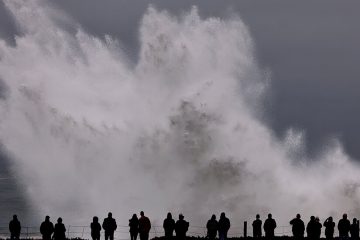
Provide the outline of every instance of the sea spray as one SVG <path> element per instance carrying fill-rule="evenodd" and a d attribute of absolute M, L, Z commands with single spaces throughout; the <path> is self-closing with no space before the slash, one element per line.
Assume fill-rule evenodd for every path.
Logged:
<path fill-rule="evenodd" d="M 182 212 L 193 225 L 202 225 L 214 213 L 227 212 L 234 224 L 240 226 L 241 221 L 253 219 L 257 212 L 264 216 L 271 211 L 280 224 L 285 224 L 300 211 L 306 220 L 312 214 L 324 219 L 331 213 L 336 218 L 346 211 L 351 216 L 359 213 L 359 169 L 343 151 L 340 143 L 335 140 L 318 159 L 306 159 L 301 153 L 303 145 L 301 134 L 290 129 L 285 140 L 278 140 L 263 122 L 257 119 L 255 106 L 260 106 L 267 83 L 266 75 L 256 62 L 253 42 L 246 27 L 240 18 L 200 18 L 195 7 L 182 16 L 173 16 L 166 12 L 150 7 L 144 16 L 139 30 L 140 46 L 139 58 L 134 66 L 130 65 L 127 57 L 121 50 L 117 41 L 109 36 L 102 40 L 88 34 L 59 11 L 41 1 L 5 0 L 5 4 L 12 14 L 22 34 L 16 37 L 16 46 L 10 46 L 0 40 L 0 77 L 2 81 L 0 104 L 0 141 L 11 159 L 17 178 L 26 189 L 26 194 L 40 215 L 62 216 L 68 224 L 87 224 L 93 215 L 98 215 L 101 219 L 109 211 L 123 223 L 135 212 L 143 209 L 158 225 L 170 210 L 175 215 Z M 72 31 L 64 27 L 63 21 L 72 26 Z"/>

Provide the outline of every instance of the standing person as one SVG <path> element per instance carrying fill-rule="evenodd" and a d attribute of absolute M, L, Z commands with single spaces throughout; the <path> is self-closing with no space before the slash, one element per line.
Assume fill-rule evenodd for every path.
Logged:
<path fill-rule="evenodd" d="M 54 233 L 54 237 L 53 235 L 54 240 L 65 240 L 66 238 L 66 234 L 65 236 L 66 230 L 65 226 L 62 222 L 62 218 L 58 218 L 56 225 L 55 223 Z"/>
<path fill-rule="evenodd" d="M 322 223 L 321 225 L 320 220 L 317 216 L 315 219 L 314 231 L 314 235 L 315 239 L 320 239 L 321 233 Z"/>
<path fill-rule="evenodd" d="M 172 215 L 170 212 L 167 214 L 167 218 L 163 221 L 163 226 L 165 234 L 165 237 L 167 240 L 171 240 L 173 237 L 173 233 L 175 229 L 175 221 L 172 217 Z"/>
<path fill-rule="evenodd" d="M 139 228 L 140 240 L 148 240 L 149 238 L 149 234 L 151 227 L 151 223 L 148 217 L 145 216 L 143 211 L 141 211 L 140 214 L 139 224 Z"/>
<path fill-rule="evenodd" d="M 301 218 L 301 215 L 297 213 L 296 218 L 295 218 L 290 221 L 290 225 L 292 225 L 292 230 L 294 238 L 295 239 L 302 239 L 304 236 L 305 227 L 304 223 Z"/>
<path fill-rule="evenodd" d="M 186 238 L 186 233 L 188 230 L 189 226 L 189 222 L 188 222 L 184 220 L 184 217 L 181 213 L 179 216 L 179 220 L 176 222 L 175 227 L 176 236 L 177 240 L 185 240 Z"/>
<path fill-rule="evenodd" d="M 52 239 L 52 235 L 54 231 L 54 226 L 52 222 L 50 221 L 50 217 L 48 216 L 46 216 L 45 219 L 44 223 L 43 221 L 40 227 L 40 232 L 42 235 L 42 239 L 45 240 L 50 240 Z"/>
<path fill-rule="evenodd" d="M 9 230 L 11 234 L 10 240 L 18 240 L 20 239 L 21 227 L 20 221 L 18 220 L 17 215 L 13 215 L 13 219 L 10 221 L 9 226 Z"/>
<path fill-rule="evenodd" d="M 104 219 L 102 226 L 105 232 L 105 240 L 108 240 L 110 237 L 110 240 L 113 240 L 114 238 L 114 233 L 117 228 L 116 220 L 113 217 L 112 219 L 112 214 L 110 211 L 108 214 L 108 217 Z"/>
<path fill-rule="evenodd" d="M 260 220 L 260 216 L 261 215 L 257 214 L 255 219 L 252 224 L 253 230 L 253 238 L 261 238 L 262 236 L 262 220 Z"/>
<path fill-rule="evenodd" d="M 210 240 L 215 240 L 217 234 L 218 228 L 218 221 L 216 220 L 216 216 L 217 215 L 213 214 L 210 220 L 209 219 L 206 226 L 207 230 L 207 235 Z"/>
<path fill-rule="evenodd" d="M 132 218 L 129 220 L 129 224 L 130 230 L 129 229 L 131 240 L 136 240 L 139 232 L 139 222 L 138 218 L 136 214 L 133 214 Z"/>
<path fill-rule="evenodd" d="M 311 215 L 310 220 L 307 225 L 306 230 L 308 239 L 315 239 L 316 223 L 315 218 L 316 217 L 312 216 Z"/>
<path fill-rule="evenodd" d="M 224 212 L 222 212 L 220 216 L 219 223 L 218 221 L 218 226 L 219 240 L 227 240 L 227 234 L 231 226 L 230 221 L 226 216 Z"/>
<path fill-rule="evenodd" d="M 323 225 L 324 225 L 325 229 L 325 235 L 326 239 L 333 239 L 335 224 L 335 222 L 333 222 L 333 219 L 330 215 L 330 217 L 326 219 Z"/>
<path fill-rule="evenodd" d="M 265 237 L 271 239 L 273 238 L 275 234 L 274 235 L 274 231 L 276 227 L 276 221 L 272 218 L 272 214 L 268 214 L 268 218 L 265 220 L 264 225 Z"/>
<path fill-rule="evenodd" d="M 93 221 L 90 225 L 91 230 L 91 234 L 92 240 L 100 240 L 101 225 L 100 224 L 98 220 L 98 218 L 99 217 L 95 216 L 93 217 Z"/>
<path fill-rule="evenodd" d="M 348 238 L 349 234 L 350 226 L 350 222 L 347 218 L 347 214 L 343 214 L 343 218 L 341 220 L 340 219 L 338 223 L 339 237 L 342 238 Z"/>
<path fill-rule="evenodd" d="M 350 227 L 350 232 L 352 240 L 353 239 L 359 239 L 359 221 L 355 218 L 354 217 L 353 222 Z"/>

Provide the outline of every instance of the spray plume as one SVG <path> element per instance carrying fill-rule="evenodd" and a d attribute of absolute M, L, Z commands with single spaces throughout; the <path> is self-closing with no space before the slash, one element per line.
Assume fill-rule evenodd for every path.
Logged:
<path fill-rule="evenodd" d="M 16 46 L 12 47 L 0 40 L 0 76 L 1 80 L 0 109 L 0 141 L 12 161 L 15 172 L 26 189 L 26 194 L 40 215 L 62 216 L 69 223 L 87 223 L 93 215 L 104 216 L 109 211 L 123 219 L 142 209 L 154 220 L 163 218 L 167 212 L 182 213 L 193 222 L 203 224 L 212 214 L 226 211 L 234 222 L 251 219 L 258 213 L 264 215 L 270 212 L 284 224 L 299 211 L 305 216 L 318 215 L 324 218 L 331 214 L 336 217 L 345 212 L 359 215 L 359 169 L 342 150 L 341 144 L 335 141 L 316 161 L 299 156 L 295 159 L 292 153 L 301 152 L 303 141 L 301 133 L 289 129 L 286 139 L 275 139 L 270 129 L 254 116 L 266 88 L 266 80 L 254 57 L 253 42 L 246 27 L 239 18 L 220 19 L 214 18 L 200 19 L 196 7 L 179 18 L 150 7 L 143 17 L 140 28 L 140 54 L 135 66 L 130 65 L 118 42 L 107 35 L 104 41 L 86 33 L 62 13 L 49 6 L 43 1 L 5 0 L 5 4 L 15 19 L 22 34 L 16 37 Z"/>

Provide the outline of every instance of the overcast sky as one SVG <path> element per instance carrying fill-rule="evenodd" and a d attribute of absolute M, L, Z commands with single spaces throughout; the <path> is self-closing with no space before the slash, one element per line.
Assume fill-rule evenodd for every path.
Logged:
<path fill-rule="evenodd" d="M 304 1 L 274 0 L 270 1 L 256 0 L 235 0 L 231 1 L 199 0 L 195 1 L 185 0 L 178 1 L 162 0 L 153 1 L 137 0 L 108 0 L 104 1 L 94 0 L 50 0 L 66 12 L 82 25 L 88 32 L 100 36 L 109 34 L 121 40 L 128 54 L 136 58 L 138 45 L 137 38 L 137 33 L 140 20 L 149 3 L 161 9 L 167 9 L 175 14 L 188 10 L 193 5 L 198 5 L 201 16 L 226 16 L 232 13 L 238 13 L 248 26 L 255 42 L 257 58 L 262 68 L 270 70 L 272 74 L 270 95 L 266 104 L 266 113 L 265 120 L 279 137 L 291 126 L 306 131 L 308 151 L 315 154 L 330 136 L 337 136 L 343 143 L 347 152 L 352 156 L 360 159 L 360 149 L 358 145 L 360 138 L 359 124 L 360 120 L 360 110 L 358 104 L 360 97 L 360 70 L 359 66 L 360 54 L 360 25 L 360 1 L 344 1 L 332 0 Z M 4 8 L 2 1 L 0 1 L 0 36 L 12 44 L 16 28 Z"/>

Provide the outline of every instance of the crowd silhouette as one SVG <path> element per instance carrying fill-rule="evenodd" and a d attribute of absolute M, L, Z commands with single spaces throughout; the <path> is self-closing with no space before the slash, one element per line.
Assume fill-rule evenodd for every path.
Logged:
<path fill-rule="evenodd" d="M 296 217 L 289 222 L 292 228 L 293 239 L 304 239 L 306 234 L 307 239 L 311 239 L 316 240 L 320 239 L 322 227 L 324 227 L 325 239 L 334 239 L 335 229 L 336 224 L 331 216 L 326 219 L 322 225 L 318 217 L 312 216 L 306 226 L 299 213 Z M 177 222 L 173 218 L 171 213 L 169 212 L 163 222 L 164 236 L 165 240 L 185 240 L 189 229 L 189 222 L 185 220 L 183 215 L 179 214 Z M 219 221 L 214 213 L 206 224 L 207 233 L 206 237 L 210 240 L 214 240 L 218 237 L 221 240 L 226 240 L 229 230 L 231 226 L 230 221 L 226 216 L 224 212 L 221 212 Z M 107 218 L 104 219 L 102 225 L 100 225 L 98 216 L 94 216 L 90 226 L 92 240 L 100 240 L 102 230 L 104 230 L 104 240 L 114 240 L 114 234 L 117 228 L 116 220 L 112 217 L 112 213 L 109 211 Z M 130 240 L 137 240 L 138 235 L 141 240 L 149 240 L 149 235 L 151 228 L 151 221 L 141 210 L 139 219 L 135 213 L 129 221 Z M 50 216 L 46 216 L 44 221 L 40 224 L 40 231 L 43 240 L 66 240 L 66 229 L 61 217 L 57 219 L 55 226 L 50 220 Z M 265 237 L 265 239 L 273 239 L 275 236 L 275 230 L 277 226 L 275 219 L 269 214 L 263 225 L 259 214 L 258 213 L 252 223 L 253 233 L 253 238 L 258 239 Z M 339 239 L 359 239 L 359 220 L 353 218 L 352 224 L 348 219 L 347 214 L 343 214 L 342 218 L 338 222 L 337 226 Z M 9 222 L 10 240 L 19 240 L 21 232 L 21 224 L 17 216 L 13 214 L 13 219 Z M 261 231 L 264 230 L 264 237 Z"/>

